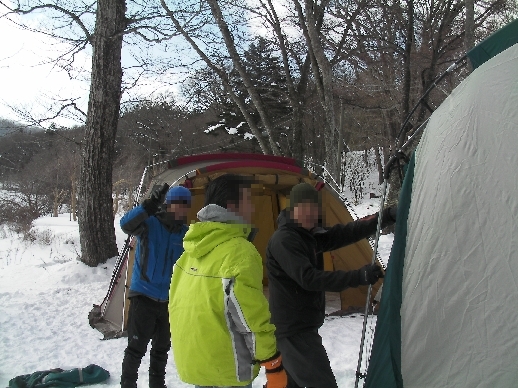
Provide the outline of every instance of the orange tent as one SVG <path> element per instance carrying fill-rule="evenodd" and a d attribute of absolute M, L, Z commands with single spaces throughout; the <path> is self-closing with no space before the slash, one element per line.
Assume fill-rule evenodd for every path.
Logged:
<path fill-rule="evenodd" d="M 172 186 L 181 185 L 190 189 L 193 196 L 193 201 L 189 218 L 190 222 L 196 222 L 196 214 L 203 206 L 206 183 L 225 173 L 234 173 L 253 177 L 256 183 L 252 188 L 255 211 L 253 222 L 259 231 L 254 240 L 254 244 L 265 261 L 265 251 L 268 240 L 277 227 L 277 218 L 280 211 L 286 207 L 289 193 L 292 187 L 301 182 L 306 182 L 315 186 L 322 194 L 324 226 L 350 222 L 353 218 L 337 192 L 331 186 L 304 167 L 300 162 L 290 158 L 265 155 L 232 153 L 233 154 L 207 154 L 184 157 L 168 161 L 166 170 L 153 177 L 149 188 L 143 198 L 147 197 L 154 188 L 166 183 Z M 126 292 L 129 288 L 133 258 L 133 252 L 131 248 L 116 266 L 108 292 L 102 304 L 98 306 L 96 327 L 104 332 L 117 333 L 125 330 L 126 315 L 129 301 L 126 297 Z M 324 269 L 328 271 L 356 269 L 371 262 L 373 253 L 370 243 L 366 239 L 355 244 L 324 254 Z M 339 294 L 341 310 L 364 307 L 367 295 L 367 286 L 349 289 Z M 263 282 L 267 293 L 267 277 L 265 265 Z M 373 287 L 372 295 L 376 294 L 381 282 Z"/>

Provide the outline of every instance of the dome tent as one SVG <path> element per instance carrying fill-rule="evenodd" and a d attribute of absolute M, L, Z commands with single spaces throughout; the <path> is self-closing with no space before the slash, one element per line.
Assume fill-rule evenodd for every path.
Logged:
<path fill-rule="evenodd" d="M 518 241 L 515 236 L 518 225 L 518 153 L 518 19 L 468 53 L 476 69 L 452 93 L 430 117 L 422 138 L 408 165 L 399 200 L 395 238 L 387 269 L 371 355 L 364 386 L 389 388 L 464 387 L 512 387 L 518 380 L 518 298 Z"/>
<path fill-rule="evenodd" d="M 153 177 L 147 193 L 142 198 L 147 197 L 153 189 L 167 183 L 172 186 L 181 185 L 190 189 L 192 196 L 192 205 L 188 218 L 189 222 L 196 222 L 196 213 L 203 207 L 206 184 L 211 180 L 225 173 L 232 173 L 252 177 L 256 183 L 252 186 L 252 196 L 255 209 L 252 223 L 259 229 L 253 242 L 264 260 L 267 242 L 277 227 L 277 217 L 280 211 L 286 207 L 288 195 L 292 187 L 301 182 L 311 183 L 322 195 L 324 226 L 350 222 L 353 218 L 337 192 L 322 179 L 303 167 L 301 163 L 291 158 L 254 154 L 229 153 L 231 154 L 207 154 L 182 157 L 168 162 L 165 171 Z M 115 267 L 107 294 L 100 306 L 95 305 L 90 315 L 91 324 L 109 337 L 120 335 L 126 328 L 125 322 L 129 304 L 126 293 L 129 288 L 134 251 L 129 249 L 122 253 Z M 349 270 L 356 269 L 371 262 L 373 253 L 371 246 L 367 240 L 324 254 L 324 270 Z M 355 289 L 349 289 L 340 293 L 340 305 L 342 310 L 356 311 L 364 307 L 367 295 L 367 286 L 362 286 Z M 263 283 L 267 293 L 267 281 L 266 266 L 264 266 Z M 382 282 L 378 282 L 374 287 L 374 295 Z"/>

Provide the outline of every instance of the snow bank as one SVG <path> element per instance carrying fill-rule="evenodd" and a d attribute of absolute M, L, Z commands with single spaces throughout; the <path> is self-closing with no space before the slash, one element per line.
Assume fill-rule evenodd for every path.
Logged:
<path fill-rule="evenodd" d="M 99 385 L 118 388 L 123 354 L 127 338 L 103 340 L 100 333 L 89 326 L 88 314 L 94 303 L 99 304 L 105 296 L 115 262 L 115 258 L 95 268 L 91 268 L 78 261 L 80 248 L 77 222 L 70 221 L 68 213 L 56 218 L 43 217 L 35 221 L 31 233 L 32 239 L 28 240 L 4 227 L 0 228 L 0 386 L 7 387 L 10 379 L 15 376 L 58 367 L 66 369 L 96 364 L 111 372 L 111 379 Z M 352 317 L 330 317 L 320 331 L 338 382 L 339 387 L 353 387 L 359 349 L 363 318 L 359 315 Z M 166 383 L 170 387 L 189 387 L 179 380 L 171 354 L 167 369 Z M 148 386 L 149 353 L 144 357 L 140 370 L 139 386 Z M 367 201 L 354 209 L 361 216 L 377 211 L 376 201 Z M 382 257 L 389 254 L 392 236 L 382 236 L 380 243 L 380 253 Z M 119 219 L 115 219 L 118 247 L 122 248 L 126 236 L 119 230 Z M 254 388 L 262 387 L 265 382 L 264 372 L 253 383 Z M 375 320 L 371 320 L 368 325 L 373 329 Z"/>

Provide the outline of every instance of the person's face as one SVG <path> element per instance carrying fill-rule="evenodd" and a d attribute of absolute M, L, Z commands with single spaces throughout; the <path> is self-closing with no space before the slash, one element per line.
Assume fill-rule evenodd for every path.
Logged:
<path fill-rule="evenodd" d="M 237 205 L 229 203 L 227 207 L 228 209 L 242 217 L 247 223 L 252 224 L 252 219 L 254 207 L 252 200 L 252 192 L 251 188 L 242 188 L 240 191 L 240 199 Z"/>
<path fill-rule="evenodd" d="M 167 205 L 167 212 L 175 214 L 174 215 L 175 220 L 184 222 L 185 223 L 187 219 L 189 208 L 190 210 L 190 204 L 184 203 L 173 203 Z"/>
<path fill-rule="evenodd" d="M 301 202 L 295 206 L 292 210 L 292 216 L 293 220 L 300 226 L 308 230 L 313 228 L 318 225 L 318 222 L 320 214 L 320 210 L 319 205 L 315 203 L 305 202 Z"/>

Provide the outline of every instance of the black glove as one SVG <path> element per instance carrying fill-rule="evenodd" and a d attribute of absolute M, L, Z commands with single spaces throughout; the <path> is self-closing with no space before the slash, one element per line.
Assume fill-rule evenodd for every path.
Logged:
<path fill-rule="evenodd" d="M 152 192 L 149 198 L 143 201 L 142 206 L 146 212 L 150 215 L 157 213 L 160 208 L 160 205 L 164 202 L 166 194 L 169 189 L 169 185 L 166 183 L 164 183 L 163 186 L 157 189 Z"/>
<path fill-rule="evenodd" d="M 394 223 L 396 221 L 397 211 L 397 205 L 396 205 L 389 208 L 389 216 L 393 219 Z"/>
<path fill-rule="evenodd" d="M 388 226 L 396 222 L 397 209 L 397 205 L 394 206 L 385 208 L 383 212 L 383 214 L 382 225 L 387 226 Z"/>
<path fill-rule="evenodd" d="M 367 285 L 371 284 L 372 285 L 376 283 L 379 279 L 384 277 L 382 269 L 379 265 L 375 264 L 366 265 L 358 270 L 359 274 L 359 285 Z"/>

